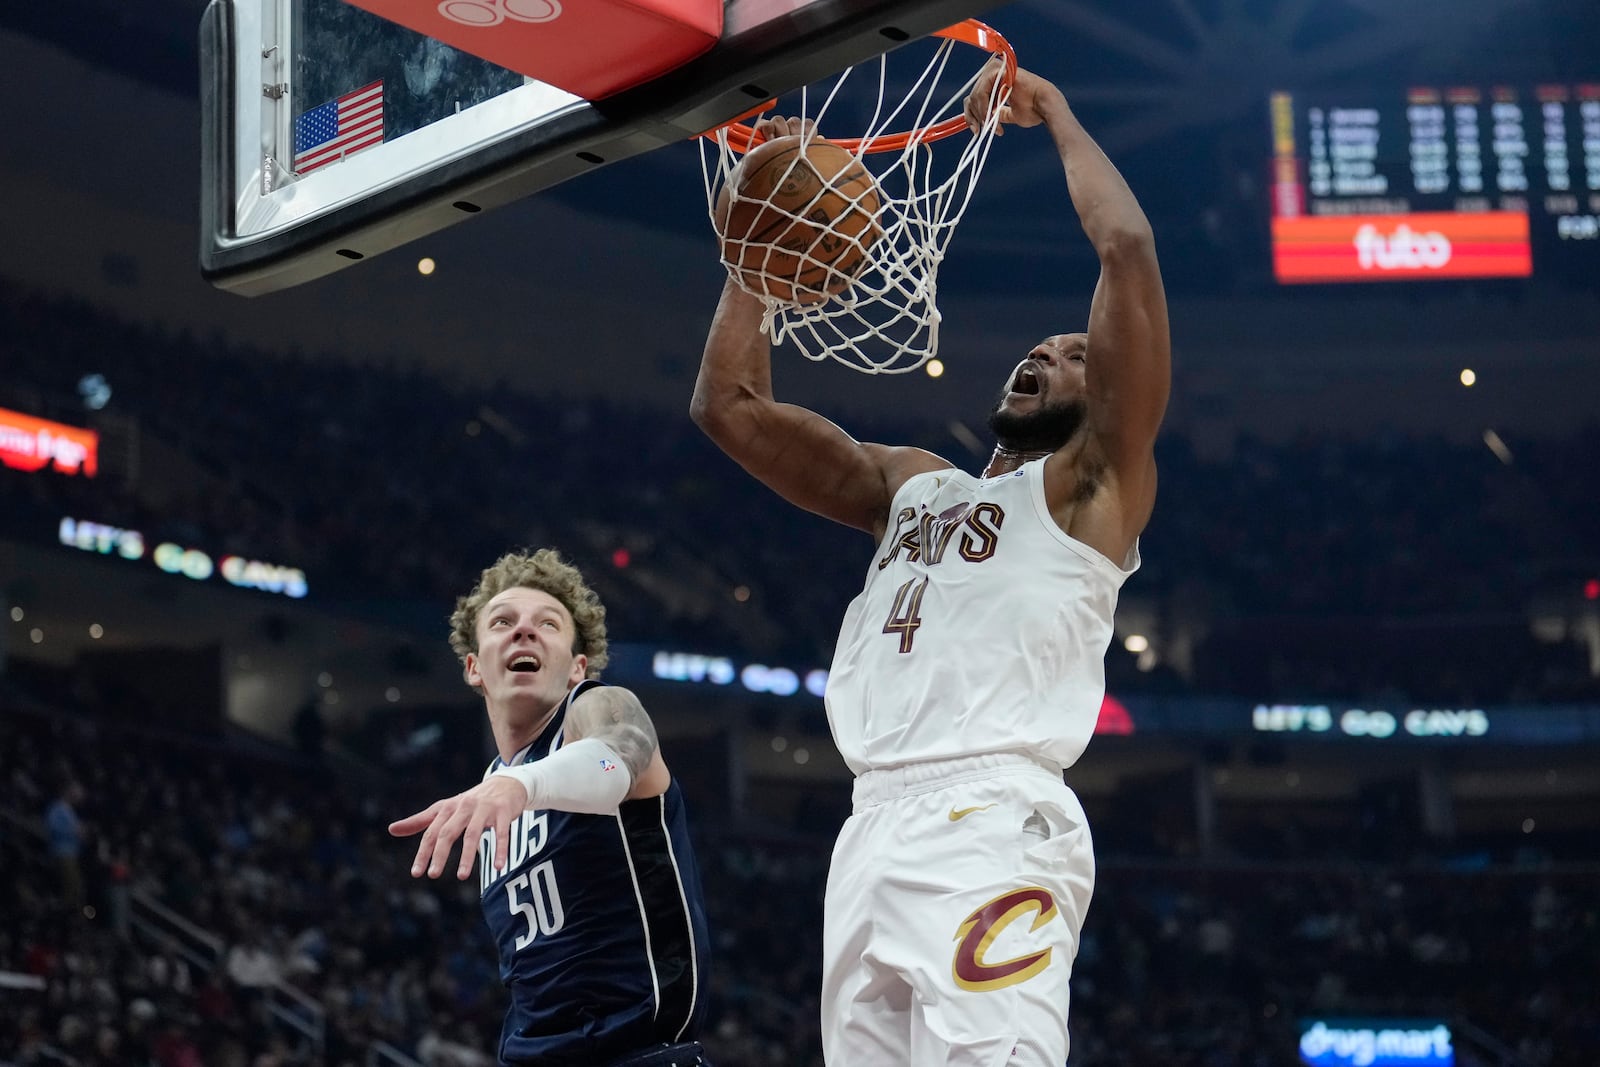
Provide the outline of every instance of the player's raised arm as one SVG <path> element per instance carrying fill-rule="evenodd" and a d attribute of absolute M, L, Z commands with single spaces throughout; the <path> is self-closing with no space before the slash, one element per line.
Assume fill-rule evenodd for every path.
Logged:
<path fill-rule="evenodd" d="M 1091 307 L 1085 368 L 1089 426 L 1116 478 L 1125 514 L 1147 515 L 1154 491 L 1153 444 L 1167 404 L 1170 387 L 1170 341 L 1167 306 L 1151 226 L 1127 183 L 1075 117 L 1059 88 L 1026 71 L 1021 71 L 1002 121 L 1021 126 L 1046 125 L 1062 161 L 1072 203 L 1102 266 Z M 981 121 L 987 98 L 986 84 L 997 72 L 988 72 L 969 98 L 968 121 Z"/>
<path fill-rule="evenodd" d="M 1085 230 L 1102 264 L 1087 324 L 1090 348 L 1085 366 L 1090 425 L 1122 482 L 1143 481 L 1153 462 L 1153 444 L 1166 409 L 1171 385 L 1170 337 L 1166 299 L 1150 223 L 1119 172 L 1087 134 L 1058 93 L 1059 113 L 1053 112 L 1050 127 L 1066 168 L 1069 190 Z"/>
<path fill-rule="evenodd" d="M 1123 177 L 1078 122 L 1059 89 L 1035 80 L 1040 89 L 1033 98 L 1061 154 L 1072 202 L 1102 265 L 1088 321 L 1089 348 L 1085 368 L 1090 425 L 1117 477 L 1125 503 L 1154 493 L 1153 445 L 1167 405 L 1170 388 L 1170 340 L 1167 307 L 1151 225 Z"/>
<path fill-rule="evenodd" d="M 725 286 L 708 336 L 691 404 L 691 418 L 718 446 L 756 478 L 797 506 L 877 536 L 883 530 L 893 495 L 906 478 L 919 471 L 948 467 L 948 462 L 919 449 L 860 443 L 826 418 L 803 407 L 777 402 L 772 393 L 769 341 L 760 329 L 764 305 L 730 279 Z M 763 122 L 762 127 L 771 137 L 789 133 L 785 119 Z"/>

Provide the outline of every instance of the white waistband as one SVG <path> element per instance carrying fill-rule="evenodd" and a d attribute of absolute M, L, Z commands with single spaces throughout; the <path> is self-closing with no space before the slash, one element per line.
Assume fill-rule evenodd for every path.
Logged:
<path fill-rule="evenodd" d="M 922 761 L 868 770 L 856 777 L 853 789 L 853 807 L 856 812 L 898 797 L 924 793 L 969 781 L 1016 773 L 1035 773 L 1047 775 L 1057 783 L 1063 781 L 1060 769 L 1020 753 L 1001 752 L 939 760 Z"/>

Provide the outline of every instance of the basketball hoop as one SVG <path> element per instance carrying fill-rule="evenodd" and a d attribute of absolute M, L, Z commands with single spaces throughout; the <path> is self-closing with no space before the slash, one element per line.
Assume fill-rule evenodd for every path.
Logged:
<path fill-rule="evenodd" d="M 866 133 L 856 138 L 827 138 L 867 166 L 876 182 L 878 204 L 872 219 L 880 234 L 866 250 L 867 264 L 848 284 L 819 301 L 793 304 L 768 295 L 789 287 L 751 286 L 748 254 L 743 264 L 722 260 L 735 282 L 766 305 L 762 328 L 775 344 L 788 340 L 814 362 L 832 358 L 864 373 L 903 373 L 920 367 L 937 353 L 940 314 L 937 307 L 937 272 L 955 227 L 965 211 L 997 131 L 1000 108 L 1011 92 L 1017 68 L 1013 49 L 997 31 L 974 19 L 933 34 L 933 54 L 917 76 L 904 48 L 842 72 L 813 112 L 811 89 L 801 89 L 796 106 L 783 112 L 816 125 L 801 141 L 822 140 L 826 123 L 864 125 Z M 744 199 L 729 185 L 742 156 L 763 142 L 753 126 L 738 120 L 705 134 L 701 143 L 708 212 L 715 223 L 718 197 Z M 967 130 L 963 105 L 987 64 L 996 58 L 1004 68 L 992 87 L 986 123 L 963 144 L 937 153 L 932 146 Z M 866 108 L 866 94 L 841 92 L 853 76 L 857 84 L 876 65 L 876 101 Z M 972 46 L 985 54 L 974 64 L 956 58 L 965 51 L 957 46 Z M 890 85 L 907 81 L 911 83 L 897 103 Z M 792 216 L 796 222 L 819 224 L 819 219 Z"/>

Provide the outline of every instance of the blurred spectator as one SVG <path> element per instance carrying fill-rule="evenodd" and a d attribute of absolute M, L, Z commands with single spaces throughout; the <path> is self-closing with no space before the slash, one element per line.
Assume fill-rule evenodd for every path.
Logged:
<path fill-rule="evenodd" d="M 83 877 L 80 863 L 84 842 L 84 831 L 75 807 L 83 803 L 83 789 L 76 780 L 68 779 L 45 811 L 45 821 L 48 833 L 50 853 L 56 864 L 60 878 L 60 898 L 62 905 L 70 911 L 77 911 L 83 904 Z"/>

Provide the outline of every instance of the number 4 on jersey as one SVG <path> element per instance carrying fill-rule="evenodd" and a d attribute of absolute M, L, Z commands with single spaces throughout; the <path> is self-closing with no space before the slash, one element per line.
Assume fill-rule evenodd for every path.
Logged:
<path fill-rule="evenodd" d="M 883 633 L 900 635 L 899 653 L 911 652 L 915 630 L 921 625 L 920 608 L 929 578 L 908 580 L 897 590 L 890 614 L 883 627 Z"/>

